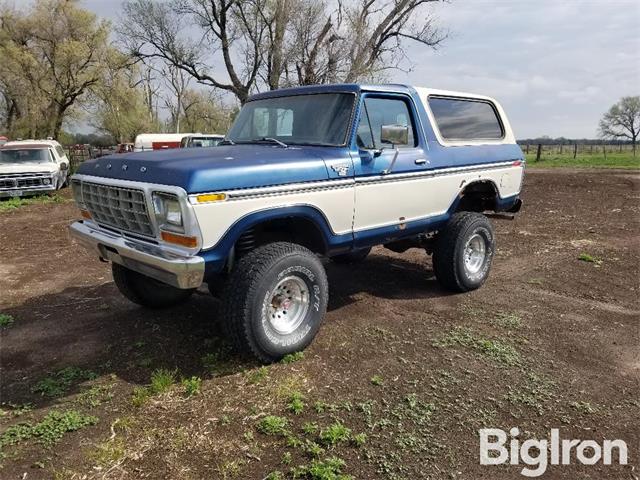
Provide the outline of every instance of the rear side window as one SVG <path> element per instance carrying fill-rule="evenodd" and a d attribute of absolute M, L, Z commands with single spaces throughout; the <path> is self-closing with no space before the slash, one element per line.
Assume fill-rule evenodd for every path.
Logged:
<path fill-rule="evenodd" d="M 65 152 L 63 148 L 59 145 L 55 147 L 57 153 L 60 158 L 62 158 L 65 156 Z"/>
<path fill-rule="evenodd" d="M 444 97 L 429 97 L 429 104 L 442 137 L 447 140 L 488 140 L 501 139 L 504 135 L 503 128 L 494 106 L 490 102 Z"/>

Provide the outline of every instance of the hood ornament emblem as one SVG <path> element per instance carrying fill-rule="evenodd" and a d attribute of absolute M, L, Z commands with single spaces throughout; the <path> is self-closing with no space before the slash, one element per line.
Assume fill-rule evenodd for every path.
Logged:
<path fill-rule="evenodd" d="M 125 164 L 122 165 L 122 170 L 125 171 L 128 169 L 128 166 Z"/>

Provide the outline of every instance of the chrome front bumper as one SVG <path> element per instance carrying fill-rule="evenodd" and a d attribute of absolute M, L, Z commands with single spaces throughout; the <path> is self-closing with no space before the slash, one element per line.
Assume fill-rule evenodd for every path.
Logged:
<path fill-rule="evenodd" d="M 55 185 L 44 185 L 40 186 L 28 187 L 20 188 L 0 189 L 0 198 L 13 197 L 20 197 L 24 196 L 37 194 L 42 193 L 46 193 L 55 191 Z"/>
<path fill-rule="evenodd" d="M 197 256 L 184 256 L 173 253 L 154 245 L 147 244 L 123 237 L 118 234 L 95 228 L 84 222 L 79 221 L 74 223 L 69 227 L 71 235 L 86 248 L 97 253 L 101 259 L 114 262 L 145 275 L 178 288 L 187 289 L 199 287 L 203 282 L 205 267 L 204 258 Z"/>

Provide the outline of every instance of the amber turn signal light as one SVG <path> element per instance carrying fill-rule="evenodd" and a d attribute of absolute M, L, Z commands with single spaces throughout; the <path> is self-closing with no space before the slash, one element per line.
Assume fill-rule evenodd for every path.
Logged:
<path fill-rule="evenodd" d="M 185 236 L 165 231 L 161 231 L 161 238 L 166 242 L 175 244 L 191 248 L 197 247 L 197 237 Z"/>

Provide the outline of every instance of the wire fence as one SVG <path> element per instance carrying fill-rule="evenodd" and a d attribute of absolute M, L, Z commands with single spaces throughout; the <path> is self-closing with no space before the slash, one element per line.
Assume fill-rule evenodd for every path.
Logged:
<path fill-rule="evenodd" d="M 608 154 L 633 154 L 633 146 L 630 144 L 581 144 L 575 143 L 567 144 L 518 143 L 526 155 L 535 154 L 537 159 L 544 155 L 554 155 L 573 156 L 574 159 L 578 156 L 589 155 L 605 156 Z"/>

